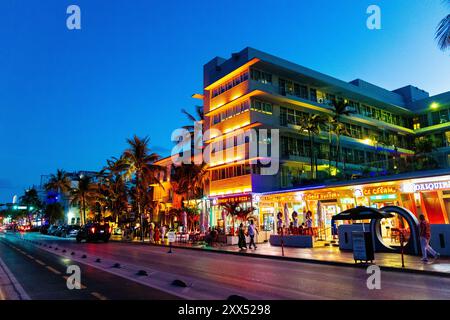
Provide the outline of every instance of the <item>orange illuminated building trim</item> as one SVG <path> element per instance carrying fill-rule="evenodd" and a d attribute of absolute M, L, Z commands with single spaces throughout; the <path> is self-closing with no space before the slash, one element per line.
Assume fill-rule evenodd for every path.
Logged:
<path fill-rule="evenodd" d="M 254 157 L 254 158 L 238 160 L 239 161 L 231 160 L 222 164 L 217 165 L 207 168 L 207 170 L 211 170 L 220 169 L 236 165 L 244 164 L 251 161 L 255 161 L 265 159 L 262 157 Z"/>
<path fill-rule="evenodd" d="M 240 133 L 241 130 L 245 130 L 260 126 L 261 125 L 263 125 L 259 122 L 255 122 L 253 123 L 243 124 L 243 125 L 236 128 L 232 131 L 219 136 L 214 137 L 206 141 L 205 142 L 205 143 L 209 143 L 213 142 L 230 137 Z"/>
<path fill-rule="evenodd" d="M 238 75 L 253 65 L 260 61 L 261 60 L 257 58 L 253 58 L 253 59 L 249 61 L 240 67 L 234 70 L 223 77 L 204 88 L 206 90 L 210 90 L 230 80 L 234 77 Z"/>
<path fill-rule="evenodd" d="M 240 103 L 252 97 L 258 95 L 263 94 L 266 92 L 259 90 L 254 90 L 244 95 L 242 95 L 235 99 L 225 104 L 220 105 L 215 108 L 212 109 L 204 115 L 208 116 L 212 116 L 216 114 L 221 112 L 223 110 L 233 106 L 236 104 Z"/>

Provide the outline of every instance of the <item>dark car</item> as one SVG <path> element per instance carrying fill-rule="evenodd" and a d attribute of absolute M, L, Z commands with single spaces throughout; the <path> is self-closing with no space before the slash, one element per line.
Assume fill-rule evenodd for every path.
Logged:
<path fill-rule="evenodd" d="M 82 226 L 78 233 L 76 237 L 76 242 L 81 242 L 82 240 L 86 240 L 86 242 L 103 240 L 101 241 L 108 242 L 111 235 L 110 227 L 108 223 L 89 223 L 83 226 Z"/>
<path fill-rule="evenodd" d="M 66 227 L 65 225 L 61 225 L 59 226 L 58 226 L 54 233 L 54 235 L 58 237 L 62 237 L 62 235 Z"/>
<path fill-rule="evenodd" d="M 69 225 L 64 228 L 64 229 L 61 236 L 67 238 L 75 238 L 81 228 L 80 226 L 76 225 Z"/>
<path fill-rule="evenodd" d="M 47 233 L 49 235 L 55 235 L 56 230 L 57 232 L 58 226 L 56 225 L 52 225 L 48 228 Z"/>
<path fill-rule="evenodd" d="M 42 225 L 40 228 L 40 233 L 43 234 L 47 234 L 48 232 L 48 230 L 50 226 L 49 224 L 45 224 L 47 225 Z"/>

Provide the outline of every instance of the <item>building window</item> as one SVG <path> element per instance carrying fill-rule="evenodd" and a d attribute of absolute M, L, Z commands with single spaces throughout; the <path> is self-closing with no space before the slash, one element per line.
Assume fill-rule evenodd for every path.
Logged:
<path fill-rule="evenodd" d="M 248 110 L 250 105 L 249 101 L 247 100 L 229 107 L 225 110 L 218 113 L 213 116 L 213 125 L 214 125 L 228 119 L 238 115 Z"/>
<path fill-rule="evenodd" d="M 273 110 L 273 107 L 271 103 L 265 102 L 258 100 L 253 100 L 251 110 L 260 112 L 268 114 L 272 114 Z"/>
<path fill-rule="evenodd" d="M 249 72 L 245 71 L 227 82 L 212 90 L 212 98 L 213 98 L 227 91 L 245 81 L 248 80 L 248 73 Z"/>
<path fill-rule="evenodd" d="M 255 69 L 252 68 L 251 71 L 251 79 L 262 83 L 265 84 L 272 84 L 272 75 L 268 73 Z"/>

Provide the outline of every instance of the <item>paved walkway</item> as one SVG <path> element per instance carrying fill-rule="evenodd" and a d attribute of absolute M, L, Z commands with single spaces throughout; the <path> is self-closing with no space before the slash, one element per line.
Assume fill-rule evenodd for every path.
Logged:
<path fill-rule="evenodd" d="M 203 250 L 233 254 L 262 257 L 266 258 L 291 260 L 347 266 L 357 266 L 354 261 L 352 252 L 341 251 L 338 247 L 293 248 L 284 248 L 284 258 L 282 255 L 282 251 L 281 247 L 272 246 L 268 243 L 258 244 L 257 250 L 240 250 L 237 246 L 221 245 L 208 246 L 203 244 L 179 243 L 174 243 L 172 247 L 199 250 Z M 429 263 L 423 263 L 418 256 L 404 255 L 405 268 L 402 268 L 401 255 L 392 253 L 375 253 L 375 264 L 386 270 L 393 270 L 397 271 L 402 270 L 409 272 L 426 273 L 450 277 L 450 258 L 446 257 L 442 257 L 434 262 L 431 258 Z M 111 240 L 118 241 L 122 241 L 120 237 L 112 237 Z M 143 243 L 149 244 L 148 238 Z M 139 239 L 131 242 L 140 243 Z M 165 246 L 169 245 L 166 240 Z"/>

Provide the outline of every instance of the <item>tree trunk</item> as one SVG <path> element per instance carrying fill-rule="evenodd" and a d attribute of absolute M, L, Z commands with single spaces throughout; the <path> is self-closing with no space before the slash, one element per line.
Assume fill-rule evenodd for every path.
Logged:
<path fill-rule="evenodd" d="M 86 224 L 86 212 L 85 201 L 85 197 L 83 193 L 82 196 L 82 202 L 83 218 L 83 224 Z"/>
<path fill-rule="evenodd" d="M 309 138 L 310 144 L 310 157 L 311 175 L 311 179 L 314 179 L 314 153 L 313 149 L 312 132 L 310 131 L 308 131 Z"/>

